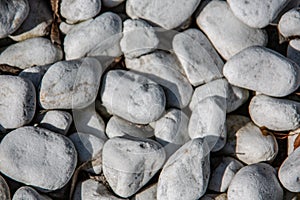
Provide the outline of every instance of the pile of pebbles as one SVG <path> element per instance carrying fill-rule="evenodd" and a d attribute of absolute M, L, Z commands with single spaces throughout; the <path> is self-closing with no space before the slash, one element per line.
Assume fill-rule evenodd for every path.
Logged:
<path fill-rule="evenodd" d="M 119 200 L 123 199 L 138 200 L 292 200 L 299 198 L 300 188 L 300 109 L 300 13 L 300 0 L 265 0 L 261 1 L 221 0 L 90 0 L 0 0 L 0 200 L 37 199 L 41 200 L 62 199 L 85 200 L 102 199 Z"/>

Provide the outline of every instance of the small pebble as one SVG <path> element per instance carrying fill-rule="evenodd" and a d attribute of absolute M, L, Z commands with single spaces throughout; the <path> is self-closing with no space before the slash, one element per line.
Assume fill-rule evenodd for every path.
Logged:
<path fill-rule="evenodd" d="M 39 124 L 39 127 L 41 127 L 60 134 L 66 135 L 68 131 L 73 120 L 72 119 L 72 115 L 69 113 L 65 111 L 55 110 L 50 110 L 49 112 L 48 110 L 42 119 Z"/>
<path fill-rule="evenodd" d="M 200 200 L 227 200 L 228 198 L 227 199 L 227 194 L 225 193 L 221 193 L 223 194 L 207 194 L 200 198 Z"/>
<path fill-rule="evenodd" d="M 10 189 L 4 178 L 0 175 L 0 199 L 7 200 L 11 199 L 10 194 Z"/>
<path fill-rule="evenodd" d="M 292 60 L 300 66 L 300 39 L 292 39 L 294 40 L 290 40 L 287 50 L 287 57 Z"/>
<path fill-rule="evenodd" d="M 102 0 L 103 5 L 106 7 L 108 7 L 108 8 L 117 6 L 125 1 L 126 0 Z"/>
<path fill-rule="evenodd" d="M 19 75 L 20 77 L 28 79 L 33 83 L 37 90 L 39 88 L 40 84 L 41 81 L 44 75 L 51 65 L 50 63 L 49 65 L 37 66 L 28 68 L 23 70 Z"/>
<path fill-rule="evenodd" d="M 45 195 L 43 195 L 39 194 L 36 190 L 30 187 L 26 186 L 21 186 L 14 194 L 12 200 L 51 200 L 51 198 Z"/>
<path fill-rule="evenodd" d="M 157 184 L 158 183 L 154 184 L 146 188 L 140 192 L 135 195 L 132 199 L 133 200 L 154 200 L 158 199 L 156 198 L 157 194 L 156 196 L 157 190 Z"/>
<path fill-rule="evenodd" d="M 284 36 L 284 37 L 299 36 L 300 36 L 300 8 L 294 8 L 285 13 L 280 19 L 278 26 L 278 27 L 280 34 Z"/>
<path fill-rule="evenodd" d="M 300 128 L 297 129 L 289 132 L 289 135 L 287 139 L 287 154 L 289 155 L 295 150 L 295 146 L 294 145 L 297 138 L 300 132 Z"/>

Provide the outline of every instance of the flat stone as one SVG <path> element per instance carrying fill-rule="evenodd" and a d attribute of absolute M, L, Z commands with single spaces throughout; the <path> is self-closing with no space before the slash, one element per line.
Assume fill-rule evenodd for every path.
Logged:
<path fill-rule="evenodd" d="M 258 95 L 253 97 L 250 103 L 249 107 L 249 111 L 252 121 L 260 127 L 265 127 L 271 130 L 278 131 L 287 131 L 297 129 L 300 125 L 300 103 L 295 101 L 285 99 L 281 99 L 270 97 L 263 95 Z"/>
<path fill-rule="evenodd" d="M 160 144 L 152 140 L 148 139 L 142 139 L 130 137 L 117 137 L 110 139 L 104 144 L 103 151 L 103 171 L 104 175 L 112 190 L 118 195 L 122 197 L 126 198 L 133 195 L 141 188 L 160 170 L 163 165 L 165 161 L 166 156 L 164 150 Z"/>
<path fill-rule="evenodd" d="M 260 129 L 260 128 L 254 125 L 251 121 L 237 131 L 236 136 L 236 155 L 238 159 L 247 164 L 259 163 L 260 162 L 272 162 L 277 155 L 278 151 L 278 145 L 275 137 L 271 133 L 268 135 L 264 135 Z"/>
<path fill-rule="evenodd" d="M 193 89 L 186 77 L 184 76 L 184 72 L 180 64 L 175 55 L 162 51 L 156 51 L 156 52 L 142 56 L 138 58 L 134 59 L 125 59 L 126 67 L 130 69 L 138 72 L 146 76 L 159 84 L 163 86 L 166 94 L 167 101 L 167 105 L 171 107 L 182 108 L 186 107 L 190 101 L 193 91 Z"/>
<path fill-rule="evenodd" d="M 239 20 L 235 17 L 226 1 L 210 1 L 203 9 L 200 13 L 197 18 L 197 23 L 201 30 L 205 33 L 216 49 L 225 60 L 227 60 L 242 50 L 250 46 L 259 45 L 263 46 L 267 44 L 267 36 L 266 32 L 260 29 L 252 28 L 248 26 Z"/>
<path fill-rule="evenodd" d="M 234 0 L 229 0 L 227 1 L 232 11 L 237 18 L 247 25 L 254 28 L 263 28 L 270 24 L 277 16 L 280 12 L 290 0 L 283 0 L 279 1 L 275 0 L 267 0 L 263 1 L 257 0 L 252 1 L 244 0 L 246 1 Z"/>
<path fill-rule="evenodd" d="M 279 179 L 282 185 L 288 190 L 292 192 L 299 192 L 300 190 L 299 175 L 300 177 L 299 171 L 300 163 L 299 158 L 300 152 L 300 148 L 297 148 L 296 150 L 289 155 L 281 165 L 278 173 Z"/>
<path fill-rule="evenodd" d="M 191 199 L 198 199 L 203 196 L 206 191 L 209 182 L 210 170 L 209 149 L 205 140 L 201 138 L 191 140 L 184 145 L 178 150 L 168 159 L 161 172 L 159 178 L 157 189 L 157 199 L 160 200 L 170 199 L 174 200 Z"/>
<path fill-rule="evenodd" d="M 95 16 L 100 12 L 101 8 L 101 0 L 88 1 L 82 0 L 62 0 L 60 3 L 60 14 L 66 19 L 68 23 L 72 23 L 72 24 L 77 22 L 86 20 L 91 18 Z"/>
<path fill-rule="evenodd" d="M 163 89 L 156 83 L 152 81 L 144 76 L 138 74 L 131 71 L 119 70 L 113 70 L 105 74 L 103 78 L 102 77 L 103 82 L 101 90 L 101 98 L 103 105 L 107 108 L 109 112 L 133 123 L 142 124 L 147 124 L 156 120 L 161 116 L 165 108 L 165 95 Z"/>
<path fill-rule="evenodd" d="M 120 45 L 122 50 L 127 58 L 135 58 L 153 51 L 158 48 L 159 40 L 159 38 L 157 37 L 155 29 L 143 20 L 134 20 L 128 19 L 122 23 L 124 28 L 123 33 L 123 37 L 120 42 Z"/>
<path fill-rule="evenodd" d="M 185 31 L 177 34 L 174 38 L 172 44 L 174 51 L 183 67 L 188 78 L 190 82 L 193 86 L 197 86 L 211 81 L 217 79 L 222 78 L 223 74 L 222 73 L 224 64 L 222 60 L 218 54 L 204 34 L 200 31 L 196 29 L 189 29 Z"/>
<path fill-rule="evenodd" d="M 299 67 L 300 65 L 300 39 L 292 39 L 294 40 L 290 40 L 287 50 L 287 57 L 292 60 L 298 64 Z"/>
<path fill-rule="evenodd" d="M 73 27 L 67 34 L 64 40 L 64 48 L 66 60 L 76 59 L 88 56 L 107 56 L 118 57 L 122 54 L 119 43 L 122 36 L 122 23 L 121 18 L 117 15 L 111 12 L 107 12 L 102 14 L 94 19 L 83 22 Z"/>
<path fill-rule="evenodd" d="M 28 80 L 20 77 L 7 75 L 0 75 L 0 83 L 1 87 L 0 94 L 0 127 L 7 129 L 12 129 L 20 127 L 31 122 L 35 114 L 36 106 L 36 92 L 34 87 L 32 83 Z"/>
<path fill-rule="evenodd" d="M 52 200 L 51 198 L 45 195 L 40 194 L 34 189 L 30 187 L 26 186 L 21 186 L 14 194 L 12 200 Z"/>
<path fill-rule="evenodd" d="M 77 154 L 73 143 L 65 136 L 40 128 L 30 126 L 19 128 L 7 134 L 0 143 L 0 172 L 16 181 L 20 182 L 27 185 L 31 185 L 42 189 L 51 191 L 59 189 L 66 185 L 71 178 L 77 163 Z"/>
<path fill-rule="evenodd" d="M 299 21 L 300 15 L 300 9 L 298 8 L 294 8 L 285 13 L 280 19 L 279 23 L 278 24 L 279 33 L 285 37 L 298 36 L 300 36 L 300 19 Z"/>
<path fill-rule="evenodd" d="M 71 114 L 65 111 L 55 110 L 51 110 L 46 112 L 39 124 L 39 127 L 41 127 L 49 130 L 54 132 L 66 135 L 68 131 L 73 120 Z"/>
<path fill-rule="evenodd" d="M 126 11 L 127 15 L 133 19 L 140 18 L 145 19 L 159 25 L 165 29 L 169 30 L 178 27 L 182 24 L 191 16 L 198 6 L 201 0 L 192 0 L 188 1 L 174 0 L 156 1 L 154 2 L 150 0 L 128 0 L 126 3 Z"/>
<path fill-rule="evenodd" d="M 12 33 L 19 28 L 28 15 L 30 8 L 27 0 L 5 0 L 0 2 L 0 14 L 1 12 L 0 19 L 0 38 L 4 38 L 8 36 L 8 35 Z"/>
<path fill-rule="evenodd" d="M 10 194 L 10 189 L 4 178 L 0 175 L 0 199 L 4 199 L 3 200 L 7 199 L 11 199 Z"/>
<path fill-rule="evenodd" d="M 40 98 L 39 98 L 41 106 L 46 109 L 78 109 L 86 107 L 95 101 L 97 94 L 99 88 L 102 71 L 102 66 L 96 59 L 92 58 L 77 59 L 79 60 L 65 61 L 57 62 L 50 67 L 44 76 L 41 83 L 40 90 Z"/>
<path fill-rule="evenodd" d="M 239 170 L 231 182 L 227 193 L 228 199 L 235 200 L 245 199 L 246 200 L 260 199 L 264 199 L 283 200 L 283 190 L 277 178 L 277 173 L 275 169 L 271 165 L 264 163 L 251 164 L 253 165 L 246 166 Z"/>
<path fill-rule="evenodd" d="M 230 83 L 236 86 L 252 90 L 271 96 L 278 97 L 282 97 L 288 95 L 293 92 L 299 87 L 300 83 L 300 74 L 298 65 L 280 54 L 272 50 L 268 49 L 264 47 L 254 46 L 246 49 L 237 54 L 229 60 L 227 62 L 224 67 L 223 71 L 224 75 Z"/>
<path fill-rule="evenodd" d="M 106 7 L 108 7 L 108 8 L 117 6 L 125 1 L 126 0 L 102 0 L 103 5 Z"/>
<path fill-rule="evenodd" d="M 158 183 L 154 184 L 146 188 L 142 191 L 136 194 L 132 199 L 133 200 L 154 200 L 158 199 L 156 198 L 157 194 L 156 196 L 157 190 L 157 184 Z"/>
<path fill-rule="evenodd" d="M 50 63 L 49 65 L 37 66 L 28 68 L 23 70 L 19 75 L 20 77 L 28 79 L 33 83 L 36 88 L 37 89 L 38 89 L 41 81 L 44 75 L 51 65 Z"/>

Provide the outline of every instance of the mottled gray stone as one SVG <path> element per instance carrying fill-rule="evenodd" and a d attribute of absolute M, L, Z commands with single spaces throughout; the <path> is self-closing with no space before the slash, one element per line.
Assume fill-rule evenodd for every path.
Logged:
<path fill-rule="evenodd" d="M 157 190 L 157 184 L 158 183 L 154 184 L 146 188 L 140 192 L 135 195 L 132 199 L 133 200 L 154 200 L 158 199 L 156 198 L 157 194 L 156 196 Z"/>
<path fill-rule="evenodd" d="M 0 175 L 0 199 L 6 200 L 7 198 L 8 200 L 11 199 L 10 194 L 10 189 L 4 178 Z"/>
<path fill-rule="evenodd" d="M 37 90 L 39 86 L 42 79 L 44 75 L 51 65 L 49 64 L 50 65 L 37 66 L 28 68 L 23 70 L 19 75 L 21 77 L 28 79 L 33 83 Z"/>
<path fill-rule="evenodd" d="M 294 8 L 287 12 L 281 17 L 279 22 L 278 27 L 280 34 L 284 36 L 284 37 L 299 36 L 300 36 L 300 8 Z"/>
<path fill-rule="evenodd" d="M 72 115 L 69 113 L 65 111 L 55 110 L 51 110 L 46 112 L 39 124 L 40 127 L 45 128 L 51 131 L 62 134 L 66 135 L 68 131 L 73 120 L 72 119 Z"/>
<path fill-rule="evenodd" d="M 43 195 L 39 194 L 36 190 L 30 187 L 26 186 L 21 186 L 14 194 L 12 200 L 51 200 L 51 198 L 45 195 Z"/>
<path fill-rule="evenodd" d="M 290 40 L 287 50 L 287 57 L 292 60 L 298 64 L 299 67 L 300 65 L 300 39 L 292 39 L 294 40 Z"/>

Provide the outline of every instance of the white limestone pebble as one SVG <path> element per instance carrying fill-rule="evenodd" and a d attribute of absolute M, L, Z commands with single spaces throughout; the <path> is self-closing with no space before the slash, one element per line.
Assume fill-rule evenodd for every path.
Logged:
<path fill-rule="evenodd" d="M 111 113 L 129 121 L 133 123 L 142 124 L 147 124 L 156 120 L 161 116 L 165 108 L 165 95 L 163 90 L 158 84 L 143 76 L 130 71 L 120 70 L 113 70 L 106 73 L 102 79 L 103 83 L 101 90 L 101 99 L 104 105 Z"/>
<path fill-rule="evenodd" d="M 299 67 L 300 65 L 300 39 L 292 39 L 294 40 L 290 40 L 287 50 L 287 57 L 292 60 L 298 64 Z"/>
<path fill-rule="evenodd" d="M 59 189 L 66 185 L 66 184 L 70 179 L 75 169 L 77 162 L 77 154 L 73 143 L 65 136 L 40 128 L 27 126 L 19 128 L 7 134 L 0 143 L 0 172 L 16 181 L 42 189 L 51 191 Z"/>
<path fill-rule="evenodd" d="M 237 172 L 244 166 L 242 163 L 235 159 L 230 157 L 223 157 L 221 162 L 216 168 L 212 170 L 209 184 L 208 189 L 217 192 L 226 192 L 228 188 L 230 183 Z"/>
<path fill-rule="evenodd" d="M 157 190 L 157 183 L 154 184 L 146 188 L 140 192 L 135 195 L 132 199 L 133 200 L 154 200 L 158 199 L 156 198 L 157 194 L 156 196 Z"/>
<path fill-rule="evenodd" d="M 300 153 L 300 148 L 298 148 L 290 154 L 281 165 L 278 173 L 279 179 L 282 185 L 288 190 L 292 192 L 300 192 L 300 181 L 299 183 L 300 175 L 299 171 L 300 165 L 299 157 Z"/>
<path fill-rule="evenodd" d="M 252 121 L 260 127 L 265 127 L 271 130 L 278 131 L 287 131 L 297 129 L 300 125 L 300 103 L 295 101 L 285 99 L 281 99 L 270 97 L 263 95 L 258 95 L 253 97 L 250 103 L 249 107 L 249 111 Z"/>
<path fill-rule="evenodd" d="M 278 151 L 278 145 L 275 137 L 271 133 L 268 135 L 264 135 L 260 129 L 254 123 L 250 122 L 244 126 L 237 131 L 236 136 L 236 155 L 238 159 L 247 164 L 251 164 L 261 162 L 272 162 L 277 155 Z"/>
<path fill-rule="evenodd" d="M 130 69 L 138 72 L 146 76 L 159 84 L 163 86 L 166 94 L 167 101 L 167 105 L 171 107 L 182 108 L 186 107 L 190 101 L 193 91 L 193 89 L 188 80 L 185 76 L 182 68 L 180 64 L 175 55 L 162 51 L 156 51 L 156 52 L 142 56 L 138 58 L 134 59 L 125 59 L 126 67 Z"/>
<path fill-rule="evenodd" d="M 4 178 L 0 175 L 0 199 L 6 200 L 7 199 L 11 199 L 10 195 L 10 191 L 9 187 Z"/>
<path fill-rule="evenodd" d="M 135 20 L 127 19 L 127 20 L 123 22 L 123 37 L 120 42 L 120 45 L 122 50 L 127 58 L 135 58 L 147 53 L 151 52 L 158 48 L 159 40 L 159 38 L 157 37 L 155 29 L 143 20 Z"/>
<path fill-rule="evenodd" d="M 101 0 L 86 1 L 84 0 L 62 0 L 60 3 L 60 13 L 67 21 L 67 22 L 72 24 L 77 22 L 86 20 L 91 18 L 95 16 L 100 12 L 101 8 Z"/>
<path fill-rule="evenodd" d="M 103 5 L 106 7 L 108 7 L 108 8 L 117 6 L 125 1 L 126 0 L 102 0 Z"/>
<path fill-rule="evenodd" d="M 220 53 L 223 58 L 227 60 L 242 50 L 250 46 L 259 45 L 263 46 L 267 44 L 267 36 L 266 32 L 260 29 L 252 28 L 246 25 L 235 17 L 226 1 L 210 1 L 203 9 L 200 13 L 197 18 L 197 23 L 201 30 L 205 33 L 216 49 Z"/>
<path fill-rule="evenodd" d="M 128 0 L 126 3 L 126 11 L 127 15 L 133 19 L 140 18 L 145 19 L 159 25 L 165 29 L 169 30 L 178 27 L 182 24 L 191 16 L 198 6 L 201 0 L 192 0 L 188 1 L 174 0 L 156 1 L 146 0 Z"/>
<path fill-rule="evenodd" d="M 239 199 L 247 200 L 251 200 L 255 199 L 260 200 L 270 199 L 275 200 L 283 200 L 283 190 L 278 180 L 276 175 L 276 171 L 271 165 L 264 163 L 251 164 L 253 165 L 246 166 L 239 170 L 232 180 L 230 185 L 228 189 L 227 195 L 229 200 L 241 200 Z"/>
<path fill-rule="evenodd" d="M 224 63 L 211 44 L 204 34 L 200 31 L 196 29 L 189 29 L 185 31 L 177 34 L 173 39 L 172 44 L 174 51 L 182 65 L 188 78 L 190 82 L 193 86 L 197 86 L 211 81 L 217 79 L 222 78 L 223 74 L 223 67 Z"/>
<path fill-rule="evenodd" d="M 116 14 L 109 12 L 107 12 L 102 14 L 94 19 L 88 20 L 77 25 L 72 28 L 67 34 L 64 40 L 64 48 L 66 60 L 76 59 L 88 56 L 108 56 L 117 57 L 122 54 L 119 43 L 122 36 L 122 22 L 120 17 Z"/>
<path fill-rule="evenodd" d="M 246 49 L 237 54 L 229 60 L 228 60 L 223 69 L 223 73 L 229 82 L 230 83 L 236 86 L 252 90 L 271 96 L 278 97 L 282 97 L 290 94 L 298 88 L 300 84 L 300 69 L 297 64 L 276 52 L 267 48 L 258 46 L 254 46 Z"/>
<path fill-rule="evenodd" d="M 255 0 L 254 1 L 246 0 L 242 1 L 238 0 L 229 0 L 227 1 L 232 11 L 237 18 L 247 25 L 254 28 L 263 28 L 270 24 L 277 16 L 280 12 L 290 0 L 280 0 L 282 1 L 274 0 L 263 0 L 265 1 Z"/>
<path fill-rule="evenodd" d="M 19 42 L 15 44 L 11 45 L 3 51 L 0 55 L 0 64 L 6 64 L 24 69 L 31 67 L 35 65 L 44 65 L 53 63 L 58 61 L 62 59 L 63 55 L 62 50 L 53 44 L 52 44 L 50 40 L 45 38 L 40 37 L 36 37 Z"/>
<path fill-rule="evenodd" d="M 25 186 L 21 186 L 14 194 L 12 200 L 51 200 L 51 198 L 45 195 L 39 194 L 36 190 L 31 187 Z"/>
<path fill-rule="evenodd" d="M 61 22 L 59 25 L 59 29 L 62 33 L 66 35 L 72 28 L 76 26 L 76 24 L 69 24 L 65 22 Z M 92 20 L 92 19 L 90 20 L 86 20 L 85 22 L 93 21 Z"/>
<path fill-rule="evenodd" d="M 180 200 L 184 199 L 189 200 L 198 199 L 203 196 L 206 191 L 208 184 L 210 173 L 210 169 L 209 150 L 207 144 L 204 139 L 200 138 L 191 140 L 184 145 L 178 150 L 168 159 L 161 172 L 159 178 L 157 189 L 157 200 L 166 200 L 164 199 Z"/>
<path fill-rule="evenodd" d="M 39 124 L 39 127 L 41 127 L 49 130 L 54 132 L 66 135 L 68 131 L 73 120 L 71 114 L 65 111 L 55 110 L 51 110 L 46 112 Z"/>
<path fill-rule="evenodd" d="M 107 123 L 106 127 L 105 132 L 109 138 L 113 138 L 114 137 L 130 135 L 131 136 L 141 138 L 150 138 L 154 136 L 154 130 L 151 126 L 147 125 L 135 124 L 121 118 L 117 116 L 112 116 Z"/>
<path fill-rule="evenodd" d="M 7 75 L 0 75 L 0 87 L 1 85 L 0 94 L 0 127 L 7 129 L 11 129 L 20 127 L 31 122 L 35 114 L 36 106 L 36 93 L 35 89 L 33 85 L 29 80 L 19 77 Z"/>
<path fill-rule="evenodd" d="M 278 24 L 279 33 L 285 37 L 298 36 L 300 36 L 300 8 L 294 8 L 285 13 L 280 19 L 279 23 Z"/>
<path fill-rule="evenodd" d="M 40 90 L 40 98 L 39 98 L 41 106 L 46 109 L 78 109 L 86 107 L 95 101 L 97 94 L 99 88 L 102 71 L 102 67 L 100 63 L 94 58 L 85 58 L 77 60 L 57 62 L 50 67 L 44 76 L 41 83 Z"/>
<path fill-rule="evenodd" d="M 116 137 L 111 139 L 110 139 L 104 144 L 103 151 L 103 163 L 102 161 L 104 175 L 112 190 L 118 195 L 122 197 L 126 198 L 133 195 L 149 181 L 158 171 L 163 166 L 166 157 L 165 152 L 162 146 L 158 143 L 152 140 L 148 139 L 144 139 L 129 137 Z"/>
<path fill-rule="evenodd" d="M 37 90 L 39 86 L 42 79 L 44 75 L 51 65 L 52 64 L 47 64 L 49 65 L 37 66 L 28 68 L 23 70 L 19 75 L 20 77 L 28 79 L 33 83 Z"/>
<path fill-rule="evenodd" d="M 0 38 L 4 38 L 8 36 L 8 35 L 12 33 L 19 28 L 28 15 L 30 8 L 27 0 L 4 0 L 0 2 Z"/>

